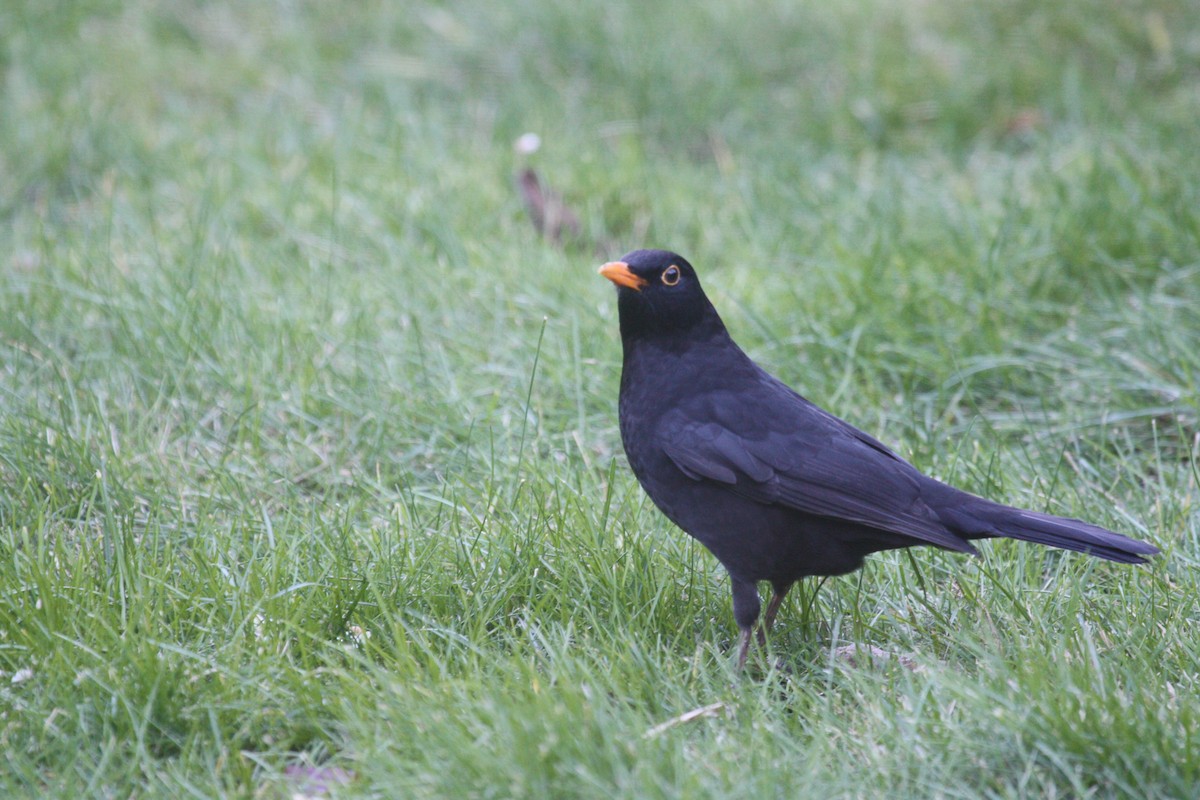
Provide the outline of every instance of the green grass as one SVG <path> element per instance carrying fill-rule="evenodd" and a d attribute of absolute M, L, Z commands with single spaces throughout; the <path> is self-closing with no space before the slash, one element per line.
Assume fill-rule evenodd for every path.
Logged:
<path fill-rule="evenodd" d="M 666 3 L 265 3 L 7 2 L 0 18 L 0 797 L 292 797 L 289 764 L 345 768 L 344 797 L 1189 797 L 1200 780 L 1200 467 L 1200 18 L 1190 2 L 853 2 L 829 11 L 818 4 Z M 615 411 L 620 358 L 613 292 L 594 267 L 641 245 L 676 248 L 697 265 L 734 335 L 755 357 L 814 400 L 892 443 L 924 470 L 993 498 L 1088 519 L 1158 544 L 1165 553 L 1148 568 L 1128 568 L 1009 542 L 988 543 L 980 560 L 929 550 L 874 556 L 863 571 L 794 594 L 770 647 L 789 670 L 732 671 L 735 630 L 722 569 L 647 503 L 621 458 Z M 535 237 L 515 192 L 513 139 L 531 129 L 545 140 L 532 162 L 580 214 L 585 240 L 561 250 Z M 921 670 L 835 658 L 848 642 L 913 657 Z M 651 734 L 660 724 L 713 703 L 717 711 Z"/>

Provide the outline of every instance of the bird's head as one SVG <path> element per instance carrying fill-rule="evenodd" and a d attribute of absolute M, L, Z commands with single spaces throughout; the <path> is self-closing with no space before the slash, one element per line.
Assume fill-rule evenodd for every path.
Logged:
<path fill-rule="evenodd" d="M 599 273 L 617 286 L 621 331 L 623 338 L 643 338 L 686 331 L 698 326 L 719 328 L 723 333 L 724 327 L 702 288 L 694 269 L 687 260 L 672 252 L 661 250 L 636 250 L 624 256 L 621 260 L 603 264 Z"/>

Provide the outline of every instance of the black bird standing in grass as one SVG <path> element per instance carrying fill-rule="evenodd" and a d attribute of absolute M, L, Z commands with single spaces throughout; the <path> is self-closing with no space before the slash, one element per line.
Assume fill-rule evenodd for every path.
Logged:
<path fill-rule="evenodd" d="M 638 250 L 602 267 L 599 272 L 617 286 L 623 361 L 619 400 L 620 431 L 629 463 L 646 493 L 669 519 L 708 548 L 725 567 L 731 578 L 734 615 L 741 633 L 737 665 L 744 666 L 761 605 L 756 583 L 767 580 L 774 589 L 758 637 L 771 628 L 781 602 L 793 584 L 802 577 L 841 575 L 860 567 L 867 553 L 924 544 L 974 554 L 970 539 L 1007 537 L 1086 553 L 1116 562 L 1144 563 L 1158 548 L 1084 522 L 1001 505 L 959 490 L 924 475 L 882 443 L 814 405 L 754 363 L 732 339 L 703 290 L 692 266 L 678 254 L 657 250 Z"/>

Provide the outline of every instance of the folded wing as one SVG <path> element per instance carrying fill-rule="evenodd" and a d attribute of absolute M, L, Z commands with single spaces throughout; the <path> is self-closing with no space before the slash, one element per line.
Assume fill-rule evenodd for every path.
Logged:
<path fill-rule="evenodd" d="M 772 379 L 752 396 L 722 398 L 719 393 L 707 395 L 691 404 L 684 403 L 664 416 L 656 432 L 659 443 L 672 462 L 691 480 L 712 482 L 757 502 L 783 506 L 805 513 L 855 523 L 957 551 L 977 552 L 967 541 L 951 532 L 922 498 L 923 485 L 933 482 L 879 442 L 830 415 Z"/>

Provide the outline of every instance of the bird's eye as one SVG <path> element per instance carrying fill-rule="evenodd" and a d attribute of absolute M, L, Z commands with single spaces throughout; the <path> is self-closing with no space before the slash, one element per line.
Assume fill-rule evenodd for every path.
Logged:
<path fill-rule="evenodd" d="M 662 272 L 661 279 L 666 286 L 674 286 L 679 282 L 681 275 L 679 268 L 676 266 L 672 265 Z"/>

